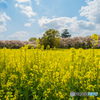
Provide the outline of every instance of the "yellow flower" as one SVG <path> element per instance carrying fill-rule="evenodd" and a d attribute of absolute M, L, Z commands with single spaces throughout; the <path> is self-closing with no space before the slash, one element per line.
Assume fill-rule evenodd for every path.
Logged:
<path fill-rule="evenodd" d="M 87 100 L 87 98 L 85 98 L 82 100 Z"/>
<path fill-rule="evenodd" d="M 97 100 L 100 100 L 100 97 L 97 97 Z"/>

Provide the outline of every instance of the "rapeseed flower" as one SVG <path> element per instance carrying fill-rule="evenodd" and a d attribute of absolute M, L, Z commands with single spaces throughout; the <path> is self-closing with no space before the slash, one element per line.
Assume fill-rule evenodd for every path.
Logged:
<path fill-rule="evenodd" d="M 42 51 L 38 49 L 32 49 L 28 50 L 27 46 L 20 49 L 12 50 L 12 51 L 5 48 L 1 50 L 0 51 L 1 53 L 0 58 L 0 85 L 2 90 L 0 91 L 1 95 L 0 99 L 3 99 L 4 97 L 9 100 L 9 96 L 11 99 L 13 94 L 13 100 L 18 100 L 22 97 L 26 99 L 29 95 L 30 92 L 31 94 L 31 95 L 29 99 L 40 99 L 40 97 L 44 97 L 46 99 L 51 99 L 51 97 L 61 100 L 61 99 L 66 100 L 70 99 L 70 91 L 84 91 L 93 91 L 97 90 L 98 93 L 100 87 L 99 82 L 100 84 L 100 72 L 99 74 L 100 67 L 100 63 L 99 65 L 100 59 L 100 51 L 96 49 L 94 53 L 95 55 L 95 62 L 92 55 L 92 51 L 90 48 L 89 50 L 77 49 L 72 48 L 68 50 L 60 51 L 62 50 L 55 50 L 55 52 L 52 50 L 48 50 Z M 19 90 L 24 93 L 19 95 Z M 8 91 L 12 93 L 12 94 L 7 95 Z M 100 95 L 98 95 L 98 100 L 99 100 Z M 92 98 L 94 97 L 90 98 L 88 99 L 94 99 Z M 82 100 L 85 100 L 85 96 L 84 99 Z M 34 93 L 34 94 L 31 93 L 35 92 Z"/>

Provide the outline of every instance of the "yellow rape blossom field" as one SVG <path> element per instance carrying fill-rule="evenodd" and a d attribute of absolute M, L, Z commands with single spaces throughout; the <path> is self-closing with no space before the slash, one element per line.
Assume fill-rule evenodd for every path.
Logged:
<path fill-rule="evenodd" d="M 100 49 L 94 49 L 83 50 L 82 48 L 78 49 L 70 48 L 72 49 L 49 50 L 45 50 L 43 51 L 39 49 L 28 49 L 27 46 L 26 46 L 19 49 L 5 49 L 7 48 L 0 49 L 0 100 L 100 100 Z M 78 92 L 98 92 L 98 96 L 77 96 L 71 97 L 70 94 L 71 91 Z"/>

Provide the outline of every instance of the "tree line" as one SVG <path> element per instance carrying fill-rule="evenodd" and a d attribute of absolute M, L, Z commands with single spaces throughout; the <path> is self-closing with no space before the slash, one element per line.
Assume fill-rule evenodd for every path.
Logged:
<path fill-rule="evenodd" d="M 44 46 L 44 48 L 45 50 L 47 46 L 48 49 L 50 45 L 50 48 L 59 47 L 60 44 L 59 43 L 60 38 L 64 38 L 71 37 L 71 36 L 68 31 L 67 29 L 64 29 L 62 33 L 61 32 L 61 36 L 60 37 L 60 32 L 58 30 L 52 29 L 50 29 L 46 31 L 41 38 L 38 39 L 35 37 L 30 38 L 29 41 L 32 42 L 38 40 L 39 46 Z"/>

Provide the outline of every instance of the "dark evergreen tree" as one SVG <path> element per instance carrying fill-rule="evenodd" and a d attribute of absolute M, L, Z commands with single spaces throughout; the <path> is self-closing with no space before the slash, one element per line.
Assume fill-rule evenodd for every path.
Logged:
<path fill-rule="evenodd" d="M 61 35 L 62 39 L 63 38 L 71 37 L 71 36 L 68 31 L 67 29 L 64 29 L 62 34 Z"/>

